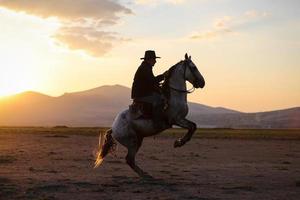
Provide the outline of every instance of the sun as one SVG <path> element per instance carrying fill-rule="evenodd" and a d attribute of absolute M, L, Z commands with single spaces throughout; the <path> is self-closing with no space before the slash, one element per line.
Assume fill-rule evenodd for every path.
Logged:
<path fill-rule="evenodd" d="M 34 81 L 32 81 L 30 77 L 22 74 L 22 72 L 18 72 L 10 73 L 10 71 L 6 71 L 3 73 L 7 76 L 5 77 L 4 78 L 2 73 L 0 76 L 0 97 L 8 96 L 25 91 L 32 90 L 34 87 Z"/>
<path fill-rule="evenodd" d="M 19 83 L 9 84 L 9 86 L 3 87 L 3 85 L 1 85 L 0 92 L 0 98 L 3 97 L 9 96 L 19 93 L 26 91 L 31 90 L 31 89 L 27 87 L 19 82 Z"/>
<path fill-rule="evenodd" d="M 57 20 L 45 20 L 38 17 L 32 16 L 25 13 L 19 13 L 0 8 L 0 28 L 1 26 L 0 42 L 0 97 L 7 96 L 29 90 L 35 90 L 33 91 L 44 89 L 45 85 L 43 80 L 50 76 L 47 69 L 51 68 L 53 64 L 52 59 L 53 52 L 52 45 L 52 41 L 51 37 L 59 27 Z"/>
<path fill-rule="evenodd" d="M 35 71 L 33 67 L 34 61 L 26 52 L 22 53 L 12 49 L 7 49 L 7 52 L 0 52 L 4 56 L 1 58 L 0 73 L 0 97 L 7 96 L 35 88 L 36 82 L 35 75 Z"/>
<path fill-rule="evenodd" d="M 7 54 L 1 59 L 0 72 L 0 97 L 12 95 L 18 93 L 36 88 L 37 82 L 36 76 L 35 69 L 32 65 L 33 63 L 29 56 L 24 55 L 18 54 Z"/>

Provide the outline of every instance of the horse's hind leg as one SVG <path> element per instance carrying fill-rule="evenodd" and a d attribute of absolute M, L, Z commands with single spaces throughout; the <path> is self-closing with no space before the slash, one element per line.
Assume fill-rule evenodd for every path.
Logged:
<path fill-rule="evenodd" d="M 144 138 L 137 138 L 133 140 L 129 146 L 128 144 L 128 152 L 126 157 L 126 161 L 129 166 L 141 177 L 150 177 L 149 175 L 136 165 L 135 161 L 135 157 L 142 143 L 143 139 Z"/>

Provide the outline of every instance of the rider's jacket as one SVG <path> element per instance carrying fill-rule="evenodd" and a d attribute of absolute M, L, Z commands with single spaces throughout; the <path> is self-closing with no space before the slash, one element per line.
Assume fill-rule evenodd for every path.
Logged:
<path fill-rule="evenodd" d="M 139 67 L 135 74 L 133 83 L 132 87 L 131 98 L 133 99 L 152 95 L 154 92 L 159 93 L 160 93 L 159 88 L 159 82 L 163 80 L 164 76 L 162 74 L 155 77 L 152 70 L 152 66 L 150 66 L 147 62 L 143 61 Z"/>

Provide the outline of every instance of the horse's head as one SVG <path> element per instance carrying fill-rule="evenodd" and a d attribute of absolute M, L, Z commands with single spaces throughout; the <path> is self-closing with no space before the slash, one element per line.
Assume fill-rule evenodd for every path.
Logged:
<path fill-rule="evenodd" d="M 186 54 L 185 54 L 184 67 L 184 75 L 185 79 L 189 82 L 196 88 L 203 88 L 205 85 L 205 81 L 203 77 L 197 68 L 197 66 L 192 62 L 191 57 Z"/>

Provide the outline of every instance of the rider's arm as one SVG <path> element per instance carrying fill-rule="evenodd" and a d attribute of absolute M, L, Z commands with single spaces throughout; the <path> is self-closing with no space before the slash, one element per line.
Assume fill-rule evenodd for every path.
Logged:
<path fill-rule="evenodd" d="M 156 75 L 155 80 L 158 82 L 160 82 L 164 80 L 164 74 L 162 74 L 157 76 Z"/>

